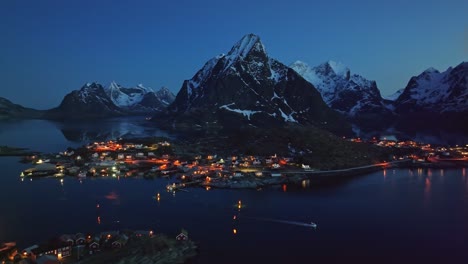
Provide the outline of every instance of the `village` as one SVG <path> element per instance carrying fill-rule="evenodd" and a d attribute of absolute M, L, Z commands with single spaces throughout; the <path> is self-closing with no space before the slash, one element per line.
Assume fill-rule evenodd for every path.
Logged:
<path fill-rule="evenodd" d="M 189 239 L 187 231 L 182 229 L 174 238 L 169 238 L 162 234 L 157 234 L 150 230 L 116 230 L 104 232 L 97 234 L 85 234 L 81 233 L 73 234 L 64 234 L 55 238 L 40 244 L 34 244 L 20 251 L 18 249 L 15 242 L 8 242 L 0 244 L 0 260 L 2 264 L 11 263 L 19 263 L 24 264 L 35 263 L 39 264 L 64 263 L 112 263 L 116 260 L 121 260 L 128 257 L 133 258 L 139 257 L 154 258 L 153 260 L 164 260 L 166 263 L 183 261 L 196 255 L 196 245 Z"/>
<path fill-rule="evenodd" d="M 229 155 L 219 156 L 215 153 L 211 154 L 190 156 L 186 155 L 175 154 L 172 144 L 166 140 L 150 139 L 129 141 L 121 139 L 104 142 L 93 142 L 81 148 L 75 149 L 70 148 L 63 152 L 52 154 L 39 154 L 24 157 L 23 162 L 31 162 L 35 166 L 20 172 L 21 180 L 43 177 L 56 177 L 60 178 L 68 176 L 75 177 L 81 181 L 87 178 L 100 177 L 110 177 L 119 179 L 130 177 L 139 177 L 149 179 L 157 177 L 164 177 L 175 181 L 167 185 L 167 191 L 174 191 L 189 187 L 199 186 L 205 188 L 247 188 L 258 189 L 265 186 L 289 183 L 300 183 L 305 180 L 320 180 L 357 174 L 394 166 L 421 167 L 439 167 L 466 166 L 468 162 L 468 146 L 444 147 L 410 141 L 400 141 L 384 138 L 364 141 L 359 138 L 351 138 L 347 140 L 361 144 L 369 144 L 390 150 L 387 159 L 363 166 L 333 170 L 322 170 L 300 162 L 297 156 L 286 157 L 274 154 L 267 156 L 243 155 Z"/>

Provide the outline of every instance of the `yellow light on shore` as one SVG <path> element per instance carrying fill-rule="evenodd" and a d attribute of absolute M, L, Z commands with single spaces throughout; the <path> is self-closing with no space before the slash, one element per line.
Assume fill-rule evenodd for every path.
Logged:
<path fill-rule="evenodd" d="M 61 259 L 62 257 L 62 253 L 58 253 L 58 256 L 57 254 L 58 259 Z"/>

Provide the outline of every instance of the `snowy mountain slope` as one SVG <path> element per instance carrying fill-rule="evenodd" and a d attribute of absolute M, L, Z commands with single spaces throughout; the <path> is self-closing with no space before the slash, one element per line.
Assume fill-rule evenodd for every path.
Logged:
<path fill-rule="evenodd" d="M 112 83 L 107 87 L 106 92 L 111 99 L 114 103 L 116 105 L 123 108 L 127 107 L 131 107 L 139 103 L 147 93 L 154 92 L 152 89 L 146 88 L 141 84 L 133 88 L 125 88 L 121 86 L 114 82 L 110 82 Z"/>
<path fill-rule="evenodd" d="M 410 112 L 424 111 L 440 113 L 449 112 L 464 112 L 468 111 L 468 62 L 463 62 L 454 68 L 450 67 L 445 72 L 440 72 L 433 68 L 429 68 L 419 75 L 411 78 L 406 87 L 402 93 L 395 102 L 397 113 L 404 114 Z"/>
<path fill-rule="evenodd" d="M 359 75 L 355 74 L 351 75 L 350 69 L 343 64 L 330 61 L 315 67 L 310 67 L 305 62 L 297 61 L 289 66 L 315 86 L 320 93 L 325 102 L 333 109 L 351 117 L 358 117 L 364 114 L 390 114 L 390 110 L 387 109 L 378 89 L 375 81 L 370 81 Z"/>
<path fill-rule="evenodd" d="M 124 110 L 132 112 L 143 112 L 161 111 L 166 107 L 173 101 L 175 96 L 165 87 L 161 88 L 157 93 L 150 88 L 145 87 L 141 84 L 137 85 L 136 87 L 126 88 L 119 85 L 114 82 L 110 82 L 112 83 L 107 87 L 106 92 L 111 99 L 115 105 Z"/>
<path fill-rule="evenodd" d="M 272 123 L 279 124 L 287 122 L 306 124 L 330 124 L 342 119 L 327 107 L 314 87 L 294 71 L 278 61 L 269 57 L 259 37 L 253 34 L 248 34 L 235 44 L 227 54 L 222 54 L 211 59 L 189 80 L 185 81 L 173 104 L 168 107 L 170 114 L 180 118 L 197 116 L 197 120 L 223 121 L 228 120 L 241 120 L 245 123 L 266 125 Z"/>
<path fill-rule="evenodd" d="M 432 68 L 428 69 L 419 75 L 411 78 L 401 95 L 394 101 L 395 111 L 398 115 L 396 127 L 410 131 L 427 130 L 437 128 L 441 128 L 448 131 L 461 131 L 464 133 L 468 133 L 468 62 L 463 62 L 454 68 L 450 67 L 445 72 L 440 72 Z"/>

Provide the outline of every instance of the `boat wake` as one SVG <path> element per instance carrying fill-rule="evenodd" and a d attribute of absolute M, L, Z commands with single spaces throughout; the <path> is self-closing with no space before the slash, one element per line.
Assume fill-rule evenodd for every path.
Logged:
<path fill-rule="evenodd" d="M 268 218 L 254 217 L 242 216 L 242 218 L 253 219 L 253 220 L 264 221 L 280 223 L 299 226 L 306 227 L 308 227 L 317 228 L 317 224 L 316 224 L 312 222 L 308 223 L 304 222 L 292 221 L 276 219 Z"/>

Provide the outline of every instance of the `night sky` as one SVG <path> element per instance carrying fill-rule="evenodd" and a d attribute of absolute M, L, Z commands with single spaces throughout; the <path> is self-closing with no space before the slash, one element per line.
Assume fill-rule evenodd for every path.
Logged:
<path fill-rule="evenodd" d="M 122 1 L 110 0 L 77 1 L 55 0 L 2 0 L 0 4 L 0 23 L 1 41 L 0 74 L 2 86 L 0 95 L 22 105 L 43 109 L 57 106 L 65 94 L 81 87 L 84 83 L 96 81 L 106 85 L 113 80 L 125 86 L 140 84 L 157 89 L 165 85 L 176 94 L 185 79 L 190 79 L 206 61 L 218 54 L 228 52 L 232 45 L 247 33 L 254 33 L 260 36 L 270 56 L 288 65 L 299 59 L 313 66 L 329 60 L 339 61 L 349 66 L 352 72 L 376 81 L 384 96 L 405 87 L 410 77 L 418 74 L 430 66 L 443 71 L 450 66 L 455 66 L 468 58 L 468 0 L 430 1 L 295 1 L 264 1 L 242 0 L 231 1 L 211 0 Z"/>

